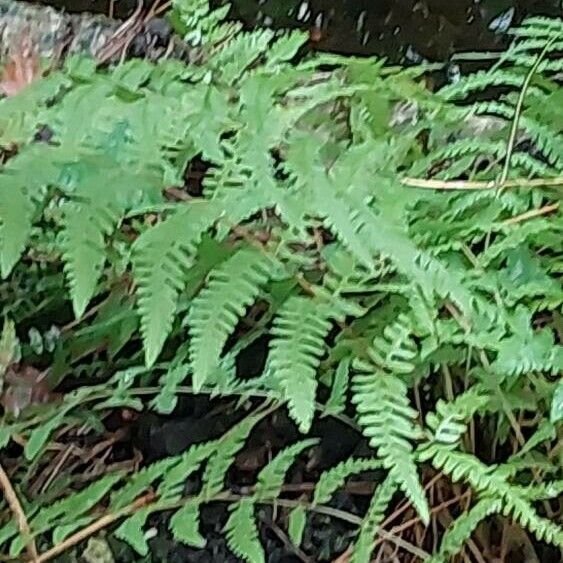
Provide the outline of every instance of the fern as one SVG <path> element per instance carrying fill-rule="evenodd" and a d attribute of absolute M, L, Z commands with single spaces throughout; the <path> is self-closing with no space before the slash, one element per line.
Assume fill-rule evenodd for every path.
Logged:
<path fill-rule="evenodd" d="M 476 490 L 502 500 L 500 504 L 503 515 L 512 517 L 536 535 L 540 540 L 544 540 L 559 546 L 563 545 L 563 534 L 557 525 L 544 518 L 540 517 L 526 499 L 522 497 L 518 490 L 510 486 L 503 475 L 497 474 L 494 467 L 486 466 L 472 455 L 448 450 L 441 446 L 432 446 L 429 451 L 435 467 L 441 469 L 456 481 L 463 479 L 472 485 Z M 424 457 L 429 457 L 426 453 Z"/>
<path fill-rule="evenodd" d="M 427 68 L 389 68 L 381 60 L 300 53 L 307 34 L 241 30 L 241 24 L 226 20 L 228 7 L 210 10 L 206 1 L 174 0 L 170 20 L 189 45 L 189 60 L 131 60 L 113 67 L 75 58 L 13 98 L 0 100 L 0 275 L 0 300 L 9 342 L 0 361 L 1 452 L 32 531 L 26 538 L 3 506 L 0 549 L 19 558 L 23 549 L 73 546 L 101 522 L 116 523 L 107 533 L 128 542 L 142 558 L 153 558 L 149 517 L 158 510 L 169 515 L 169 531 L 176 540 L 203 550 L 209 530 L 199 511 L 218 502 L 230 513 L 224 533 L 232 552 L 243 561 L 263 561 L 261 509 L 269 505 L 275 525 L 284 525 L 294 546 L 315 535 L 319 520 L 342 520 L 357 534 L 351 560 L 368 562 L 374 544 L 397 539 L 379 528 L 393 497 L 410 503 L 425 524 L 430 512 L 420 476 L 432 466 L 442 474 L 439 488 L 448 494 L 451 482 L 465 482 L 475 501 L 469 510 L 454 500 L 452 524 L 433 559 L 445 560 L 460 553 L 478 525 L 488 526 L 489 517 L 504 515 L 541 541 L 562 545 L 560 522 L 534 503 L 552 503 L 562 491 L 556 443 L 561 416 L 561 388 L 553 378 L 563 371 L 561 336 L 561 216 L 558 191 L 561 172 L 561 51 L 563 26 L 559 19 L 530 18 L 513 32 L 513 43 L 491 67 L 430 93 L 422 82 Z M 219 400 L 233 422 L 228 432 L 127 474 L 111 473 L 83 487 L 74 455 L 105 433 L 105 420 L 152 408 L 163 414 L 183 417 L 186 403 L 199 405 L 188 415 L 197 417 L 206 398 L 177 400 L 195 393 Z M 375 457 L 348 457 L 322 470 L 292 463 L 315 443 L 310 430 L 321 416 L 334 417 L 367 438 Z M 258 469 L 255 484 L 234 482 L 233 464 L 248 442 L 264 440 L 253 428 L 284 405 L 304 438 L 272 443 L 276 456 Z M 363 473 L 377 488 L 364 514 L 331 503 L 350 476 Z M 286 482 L 301 475 L 319 482 L 296 495 Z M 301 546 L 311 560 L 337 555 L 320 553 L 316 540 Z M 11 439 L 21 443 L 28 466 L 12 456 Z M 72 452 L 54 458 L 53 435 Z M 48 127 L 49 142 L 33 139 L 39 126 Z M 396 545 L 424 558 L 426 554 L 404 540 Z M 431 527 L 424 535 L 426 547 L 439 541 Z M 329 435 L 317 444 L 320 449 L 331 447 Z M 60 402 L 51 400 L 54 387 L 63 394 Z M 496 534 L 485 534 L 493 553 Z M 54 480 L 43 470 L 57 466 Z M 473 452 L 488 453 L 486 463 Z"/>
<path fill-rule="evenodd" d="M 30 234 L 32 220 L 35 209 L 32 201 L 25 192 L 23 187 L 13 184 L 9 181 L 3 180 L 3 188 L 0 193 L 0 265 L 2 277 L 7 277 L 20 257 L 24 249 Z"/>
<path fill-rule="evenodd" d="M 227 339 L 246 310 L 256 299 L 275 267 L 274 261 L 267 255 L 255 249 L 250 248 L 240 250 L 218 268 L 212 271 L 207 287 L 201 291 L 191 306 L 187 321 L 190 333 L 190 354 L 193 373 L 193 383 L 196 390 L 200 389 L 219 364 L 220 356 Z"/>
<path fill-rule="evenodd" d="M 199 531 L 199 503 L 195 502 L 188 502 L 174 514 L 170 521 L 170 528 L 175 539 L 180 541 L 188 545 L 201 549 L 205 547 L 206 541 Z"/>
<path fill-rule="evenodd" d="M 214 495 L 223 490 L 223 485 L 227 472 L 232 464 L 236 455 L 243 447 L 246 439 L 254 426 L 265 413 L 259 415 L 248 417 L 238 424 L 220 440 L 214 452 L 209 458 L 207 465 L 202 478 L 202 498 L 207 500 L 212 499 Z"/>
<path fill-rule="evenodd" d="M 249 563 L 257 563 L 266 562 L 264 551 L 258 539 L 258 532 L 254 517 L 254 503 L 249 499 L 244 499 L 233 505 L 229 518 L 225 526 L 228 544 L 232 551 L 243 560 Z"/>
<path fill-rule="evenodd" d="M 315 488 L 313 503 L 318 504 L 323 504 L 329 502 L 335 491 L 341 487 L 350 475 L 381 468 L 382 464 L 380 460 L 367 458 L 350 458 L 322 473 Z"/>
<path fill-rule="evenodd" d="M 431 560 L 436 563 L 445 562 L 449 561 L 451 557 L 458 554 L 479 524 L 487 517 L 499 511 L 502 504 L 499 499 L 483 497 L 470 510 L 464 513 L 454 521 L 453 525 L 446 530 L 438 552 L 434 554 Z"/>
<path fill-rule="evenodd" d="M 409 406 L 406 384 L 397 375 L 409 373 L 413 370 L 412 362 L 416 354 L 407 326 L 401 322 L 385 329 L 383 338 L 376 339 L 369 353 L 371 361 L 356 361 L 356 368 L 358 372 L 353 379 L 353 400 L 357 407 L 359 421 L 366 435 L 392 477 L 411 500 L 424 521 L 428 520 L 429 514 L 424 492 L 420 484 L 412 452 L 412 445 L 410 441 L 416 434 L 414 422 L 417 413 Z"/>
<path fill-rule="evenodd" d="M 121 475 L 117 474 L 113 474 L 105 477 L 95 482 L 81 491 L 72 495 L 49 506 L 41 508 L 29 523 L 30 528 L 33 535 L 39 534 L 49 530 L 53 527 L 71 523 L 90 509 L 121 479 Z M 14 557 L 18 556 L 24 547 L 25 537 L 19 536 L 12 541 L 10 548 L 10 555 Z"/>
<path fill-rule="evenodd" d="M 324 340 L 331 327 L 329 319 L 333 314 L 325 302 L 295 296 L 289 299 L 280 310 L 275 320 L 272 332 L 274 338 L 271 344 L 268 368 L 282 388 L 283 399 L 287 401 L 290 414 L 302 432 L 307 432 L 312 422 L 315 409 L 316 391 L 317 386 L 316 373 L 324 347 Z"/>
<path fill-rule="evenodd" d="M 397 487 L 392 478 L 388 477 L 376 490 L 371 500 L 365 517 L 360 529 L 359 536 L 354 548 L 351 560 L 352 563 L 368 563 L 371 559 L 372 546 L 374 542 L 374 538 L 383 519 L 386 510 Z"/>
<path fill-rule="evenodd" d="M 429 413 L 426 419 L 426 423 L 433 433 L 433 441 L 444 445 L 457 446 L 466 429 L 466 422 L 477 412 L 483 412 L 485 407 L 491 399 L 486 389 L 479 385 L 475 385 L 462 394 L 457 396 L 455 400 L 449 403 L 442 400 L 438 402 L 435 413 Z"/>
<path fill-rule="evenodd" d="M 294 444 L 285 449 L 281 452 L 261 470 L 258 476 L 258 482 L 254 493 L 254 497 L 259 500 L 267 498 L 277 498 L 279 495 L 286 476 L 287 471 L 298 455 L 305 449 L 318 442 L 314 439 L 308 439 Z"/>
<path fill-rule="evenodd" d="M 138 306 L 141 319 L 141 330 L 144 340 L 146 364 L 150 366 L 154 363 L 171 329 L 179 294 L 186 282 L 187 272 L 193 262 L 197 246 L 203 233 L 211 226 L 216 218 L 212 205 L 205 204 L 200 206 L 186 208 L 176 213 L 156 226 L 144 232 L 135 242 L 132 249 L 135 280 L 138 285 Z"/>

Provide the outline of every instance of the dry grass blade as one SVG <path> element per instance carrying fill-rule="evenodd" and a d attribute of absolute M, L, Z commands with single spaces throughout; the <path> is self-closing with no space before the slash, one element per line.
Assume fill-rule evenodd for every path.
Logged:
<path fill-rule="evenodd" d="M 8 505 L 15 519 L 17 525 L 23 537 L 28 538 L 26 549 L 31 561 L 36 562 L 38 561 L 38 554 L 34 539 L 31 535 L 31 531 L 27 519 L 17 495 L 12 485 L 10 480 L 3 467 L 0 462 L 0 485 L 3 491 Z"/>

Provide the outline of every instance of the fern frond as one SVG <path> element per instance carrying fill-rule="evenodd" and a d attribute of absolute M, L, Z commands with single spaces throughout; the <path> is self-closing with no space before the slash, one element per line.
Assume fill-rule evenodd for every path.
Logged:
<path fill-rule="evenodd" d="M 192 445 L 188 450 L 181 455 L 177 457 L 177 463 L 167 468 L 166 472 L 162 475 L 162 479 L 158 489 L 159 496 L 164 499 L 173 499 L 179 497 L 183 486 L 188 478 L 194 473 L 198 471 L 204 460 L 216 454 L 216 449 L 219 447 L 217 442 L 213 441 Z"/>
<path fill-rule="evenodd" d="M 410 321 L 405 315 L 401 315 L 394 323 L 389 325 L 384 328 L 382 337 L 377 337 L 373 340 L 372 345 L 368 350 L 369 357 L 374 364 L 379 367 L 401 375 L 405 375 L 411 373 L 414 369 L 414 360 L 417 355 L 417 349 L 411 335 Z"/>
<path fill-rule="evenodd" d="M 272 31 L 268 29 L 261 29 L 261 30 L 245 33 L 239 33 L 225 45 L 207 64 L 213 68 L 218 74 L 221 80 L 230 85 L 236 82 L 242 75 L 245 70 L 253 64 L 267 49 L 270 41 L 274 35 Z"/>
<path fill-rule="evenodd" d="M 510 485 L 502 471 L 497 471 L 495 466 L 487 466 L 474 456 L 470 454 L 450 450 L 447 446 L 433 445 L 423 453 L 422 459 L 431 458 L 433 464 L 437 469 L 441 469 L 455 481 L 463 480 L 467 482 L 476 490 L 484 494 L 501 500 L 501 511 L 506 516 L 512 517 L 535 534 L 537 538 L 563 547 L 563 532 L 560 527 L 553 522 L 539 516 L 529 502 L 520 494 L 518 489 Z"/>
<path fill-rule="evenodd" d="M 347 478 L 354 474 L 379 469 L 382 467 L 382 463 L 379 459 L 365 458 L 349 458 L 321 474 L 314 491 L 313 504 L 318 505 L 328 503 L 337 489 L 343 486 Z"/>
<path fill-rule="evenodd" d="M 54 184 L 60 175 L 60 171 L 57 165 L 57 154 L 55 148 L 37 144 L 25 148 L 5 164 L 0 175 L 0 276 L 5 279 L 19 259 L 30 237 L 33 218 L 44 197 L 48 186 Z"/>
<path fill-rule="evenodd" d="M 417 415 L 416 411 L 410 407 L 405 382 L 394 374 L 409 374 L 413 369 L 412 361 L 417 354 L 406 321 L 403 319 L 393 325 L 385 328 L 384 338 L 376 338 L 369 352 L 371 361 L 357 360 L 354 366 L 358 372 L 353 376 L 352 400 L 356 405 L 359 421 L 365 435 L 370 441 L 370 445 L 375 448 L 385 467 L 390 470 L 390 475 L 410 499 L 424 522 L 429 520 L 429 511 L 424 492 L 419 480 L 413 456 L 411 440 L 417 433 L 414 421 Z"/>
<path fill-rule="evenodd" d="M 300 30 L 295 30 L 276 39 L 276 41 L 271 44 L 266 53 L 266 68 L 269 69 L 275 68 L 278 64 L 287 62 L 294 58 L 299 50 L 308 40 L 308 35 Z"/>
<path fill-rule="evenodd" d="M 118 528 L 114 532 L 115 537 L 127 543 L 141 556 L 146 556 L 150 550 L 144 528 L 147 519 L 151 511 L 149 508 L 142 508 L 131 516 L 122 522 Z"/>
<path fill-rule="evenodd" d="M 509 31 L 510 34 L 518 38 L 525 37 L 531 37 L 544 39 L 544 43 L 545 45 L 545 40 L 556 35 L 557 36 L 563 34 L 563 20 L 557 18 L 553 18 L 541 16 L 532 16 L 526 18 L 519 26 Z"/>
<path fill-rule="evenodd" d="M 24 250 L 31 232 L 32 220 L 35 210 L 35 206 L 31 198 L 23 187 L 6 179 L 2 174 L 0 193 L 0 271 L 2 278 L 6 278 L 10 273 Z"/>
<path fill-rule="evenodd" d="M 426 418 L 426 423 L 432 431 L 434 435 L 433 439 L 437 442 L 454 447 L 458 444 L 466 429 L 466 423 L 474 414 L 480 411 L 487 405 L 490 400 L 489 394 L 483 386 L 479 385 L 475 385 L 462 394 L 457 396 L 453 401 L 449 402 L 439 400 L 437 404 L 435 413 L 429 413 Z"/>
<path fill-rule="evenodd" d="M 351 361 L 349 357 L 347 357 L 340 362 L 335 370 L 329 396 L 324 406 L 323 416 L 338 414 L 344 411 L 346 405 L 347 391 L 350 381 L 350 365 Z"/>
<path fill-rule="evenodd" d="M 376 534 L 380 524 L 383 520 L 386 510 L 393 496 L 397 489 L 397 484 L 391 476 L 388 476 L 382 484 L 378 486 L 374 493 L 360 529 L 358 538 L 354 547 L 350 563 L 369 563 L 371 559 L 371 555 Z"/>
<path fill-rule="evenodd" d="M 264 413 L 247 417 L 239 423 L 219 440 L 212 455 L 210 456 L 202 478 L 202 485 L 201 498 L 207 500 L 211 500 L 214 495 L 222 491 L 226 474 L 234 461 L 235 456 L 243 447 L 247 438 L 255 424 L 264 416 Z"/>
<path fill-rule="evenodd" d="M 199 519 L 200 521 L 199 504 L 197 501 L 188 501 L 183 507 L 176 511 L 170 520 L 169 527 L 175 539 L 186 544 L 201 549 L 205 548 L 206 540 L 201 534 L 199 530 Z"/>
<path fill-rule="evenodd" d="M 305 449 L 317 443 L 318 439 L 308 439 L 296 443 L 286 448 L 276 455 L 259 473 L 254 494 L 254 498 L 260 500 L 277 498 L 281 490 L 287 472 L 290 466 L 294 463 L 297 456 Z"/>
<path fill-rule="evenodd" d="M 212 272 L 207 285 L 193 301 L 186 322 L 189 328 L 190 340 L 190 355 L 193 372 L 193 385 L 197 392 L 208 378 L 218 367 L 221 353 L 228 338 L 247 309 L 257 299 L 261 288 L 266 284 L 276 264 L 270 256 L 253 248 L 245 248 L 237 252 Z"/>
<path fill-rule="evenodd" d="M 172 327 L 178 296 L 186 281 L 186 272 L 191 266 L 196 253 L 197 246 L 203 234 L 216 220 L 216 209 L 208 202 L 186 207 L 141 234 L 134 244 L 132 250 L 132 256 L 134 276 L 137 286 L 138 308 L 141 319 L 141 330 L 145 351 L 145 360 L 148 367 L 153 365 Z"/>
<path fill-rule="evenodd" d="M 102 268 L 106 258 L 106 243 L 105 238 L 112 233 L 120 217 L 119 210 L 110 204 L 98 206 L 92 201 L 82 204 L 67 204 L 64 208 L 64 229 L 62 242 L 63 256 L 65 263 L 65 273 L 68 280 L 75 317 L 80 318 L 83 314 L 95 291 L 102 272 Z"/>
<path fill-rule="evenodd" d="M 122 479 L 122 475 L 116 474 L 108 475 L 96 481 L 78 493 L 71 494 L 63 499 L 40 509 L 34 517 L 30 520 L 29 525 L 33 536 L 46 532 L 57 526 L 69 524 L 76 520 L 98 503 L 116 483 Z M 26 541 L 25 536 L 18 536 L 13 541 L 10 547 L 10 555 L 17 556 L 24 548 Z"/>
<path fill-rule="evenodd" d="M 255 519 L 254 510 L 254 502 L 250 499 L 243 499 L 232 505 L 231 509 L 231 513 L 225 526 L 225 530 L 229 547 L 237 556 L 249 563 L 265 563 L 265 555 L 264 550 L 258 538 L 258 532 Z"/>
<path fill-rule="evenodd" d="M 290 513 L 288 519 L 288 536 L 294 546 L 298 547 L 302 544 L 303 535 L 307 521 L 307 512 L 304 506 L 296 506 Z"/>
<path fill-rule="evenodd" d="M 486 90 L 492 87 L 505 86 L 509 86 L 518 89 L 522 88 L 525 78 L 525 74 L 518 74 L 511 70 L 499 69 L 492 73 L 488 71 L 480 71 L 463 78 L 457 83 L 444 86 L 439 92 L 445 99 L 450 101 L 458 99 L 464 99 L 472 94 Z"/>
<path fill-rule="evenodd" d="M 519 123 L 523 130 L 523 134 L 530 138 L 534 145 L 541 153 L 546 160 L 557 170 L 563 170 L 563 142 L 561 139 L 561 132 L 555 131 L 547 125 L 542 124 L 531 118 L 522 116 Z"/>
<path fill-rule="evenodd" d="M 117 510 L 121 509 L 127 506 L 131 503 L 147 490 L 152 484 L 163 476 L 167 474 L 170 469 L 179 462 L 179 457 L 171 457 L 155 462 L 139 471 L 122 487 L 111 495 L 110 502 L 112 509 Z"/>
<path fill-rule="evenodd" d="M 325 349 L 325 338 L 331 327 L 330 319 L 334 314 L 325 302 L 299 296 L 293 296 L 280 308 L 272 329 L 273 339 L 271 343 L 267 367 L 281 386 L 283 399 L 287 401 L 290 414 L 302 432 L 308 432 L 314 415 L 317 384 L 316 374 L 320 359 Z"/>
<path fill-rule="evenodd" d="M 502 505 L 501 499 L 487 497 L 483 497 L 468 511 L 461 514 L 446 531 L 442 539 L 438 552 L 434 554 L 431 560 L 434 563 L 447 563 L 453 556 L 458 554 L 479 524 L 486 518 L 491 515 L 499 512 Z"/>

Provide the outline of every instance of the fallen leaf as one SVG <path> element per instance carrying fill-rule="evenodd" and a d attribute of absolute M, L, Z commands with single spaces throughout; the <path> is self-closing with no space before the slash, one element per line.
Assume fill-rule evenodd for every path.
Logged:
<path fill-rule="evenodd" d="M 49 387 L 45 372 L 42 372 L 30 366 L 21 366 L 18 368 L 12 365 L 6 372 L 4 384 L 4 389 L 0 397 L 0 403 L 6 411 L 17 417 L 26 407 L 38 405 L 57 401 L 61 398 L 60 394 L 52 392 Z"/>

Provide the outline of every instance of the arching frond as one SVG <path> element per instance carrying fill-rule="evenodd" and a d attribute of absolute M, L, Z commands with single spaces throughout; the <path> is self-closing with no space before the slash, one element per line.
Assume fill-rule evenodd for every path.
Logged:
<path fill-rule="evenodd" d="M 268 255 L 254 248 L 246 248 L 238 251 L 220 266 L 212 271 L 207 285 L 192 302 L 186 323 L 189 327 L 190 339 L 190 355 L 193 372 L 193 384 L 196 390 L 200 389 L 212 372 L 218 367 L 221 353 L 228 338 L 247 309 L 257 298 L 261 289 L 265 285 L 276 266 L 275 261 Z"/>

